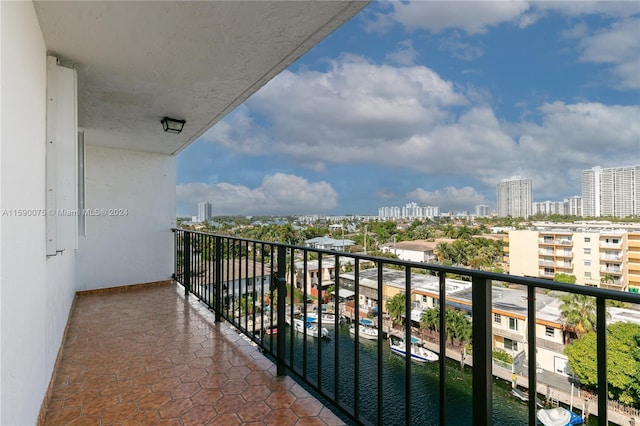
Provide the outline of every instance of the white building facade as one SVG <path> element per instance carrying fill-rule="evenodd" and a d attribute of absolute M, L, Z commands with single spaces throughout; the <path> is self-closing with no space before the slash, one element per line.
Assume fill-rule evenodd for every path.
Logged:
<path fill-rule="evenodd" d="M 519 177 L 513 177 L 508 179 L 504 179 L 499 182 L 497 186 L 497 212 L 499 217 L 517 217 L 528 218 L 532 213 L 532 180 Z"/>
<path fill-rule="evenodd" d="M 628 166 L 613 168 L 604 168 L 596 167 L 582 172 L 582 182 L 583 216 L 588 217 L 624 217 L 640 215 L 640 166 Z"/>
<path fill-rule="evenodd" d="M 198 216 L 197 218 L 199 222 L 203 222 L 211 220 L 212 216 L 212 206 L 210 202 L 202 202 L 198 204 Z"/>

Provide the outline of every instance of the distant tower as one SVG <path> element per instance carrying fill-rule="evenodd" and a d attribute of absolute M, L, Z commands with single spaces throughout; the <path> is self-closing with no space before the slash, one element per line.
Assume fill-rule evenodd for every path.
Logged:
<path fill-rule="evenodd" d="M 621 217 L 640 215 L 640 166 L 626 166 L 628 167 L 606 168 L 595 167 L 582 172 L 582 182 L 583 216 L 592 217 L 606 216 Z"/>
<path fill-rule="evenodd" d="M 208 221 L 211 219 L 212 213 L 212 207 L 210 202 L 202 202 L 198 204 L 198 221 L 201 222 Z"/>
<path fill-rule="evenodd" d="M 531 179 L 526 179 L 519 177 L 511 177 L 513 178 L 501 180 L 497 186 L 497 201 L 498 207 L 497 212 L 499 217 L 520 217 L 527 218 L 531 215 L 532 209 L 532 183 Z"/>
<path fill-rule="evenodd" d="M 476 216 L 479 217 L 486 217 L 490 216 L 491 211 L 491 207 L 487 205 L 476 205 Z"/>

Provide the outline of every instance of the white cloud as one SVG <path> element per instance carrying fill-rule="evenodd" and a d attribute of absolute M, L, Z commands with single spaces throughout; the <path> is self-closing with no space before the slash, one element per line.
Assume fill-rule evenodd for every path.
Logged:
<path fill-rule="evenodd" d="M 580 59 L 585 62 L 612 64 L 612 72 L 616 79 L 616 85 L 621 89 L 640 89 L 640 19 L 627 19 L 615 22 L 608 28 L 597 32 L 581 39 L 578 46 L 581 52 Z"/>
<path fill-rule="evenodd" d="M 260 187 L 252 189 L 245 186 L 226 183 L 190 183 L 177 186 L 177 204 L 186 204 L 195 206 L 199 202 L 209 200 L 212 204 L 214 215 L 257 215 L 274 214 L 278 215 L 316 213 L 332 211 L 338 204 L 338 197 L 336 192 L 328 182 L 310 182 L 306 179 L 298 176 L 277 173 L 269 176 L 265 176 Z"/>
<path fill-rule="evenodd" d="M 444 211 L 467 210 L 476 205 L 484 204 L 488 204 L 486 197 L 478 192 L 472 187 L 468 187 L 457 188 L 449 186 L 441 189 L 433 191 L 429 191 L 419 188 L 407 194 L 407 198 L 422 205 L 438 206 Z"/>
<path fill-rule="evenodd" d="M 296 74 L 286 70 L 245 103 L 246 107 L 225 120 L 223 129 L 214 129 L 206 135 L 207 140 L 223 144 L 231 149 L 254 155 L 279 155 L 291 160 L 298 166 L 323 171 L 327 164 L 364 165 L 388 174 L 395 170 L 409 170 L 430 177 L 454 178 L 462 175 L 479 181 L 492 191 L 499 179 L 519 174 L 534 179 L 534 193 L 546 197 L 572 195 L 580 189 L 580 171 L 597 165 L 640 164 L 640 106 L 622 106 L 585 102 L 571 104 L 556 102 L 530 106 L 528 114 L 518 122 L 499 120 L 491 106 L 491 93 L 470 86 L 462 93 L 452 82 L 444 80 L 435 72 L 423 66 L 398 67 L 371 64 L 361 57 L 344 57 L 325 72 L 304 71 Z"/>
<path fill-rule="evenodd" d="M 611 106 L 598 103 L 587 103 L 567 104 L 560 102 L 543 104 L 538 110 L 541 116 L 541 123 L 523 122 L 518 124 L 512 129 L 518 140 L 518 157 L 526 160 L 518 174 L 524 174 L 534 179 L 534 191 L 539 194 L 545 192 L 551 195 L 572 190 L 580 192 L 580 172 L 597 165 L 605 167 L 640 163 L 640 106 Z"/>
<path fill-rule="evenodd" d="M 457 1 L 453 2 L 437 1 L 391 2 L 392 7 L 384 7 L 381 12 L 365 15 L 365 27 L 368 31 L 385 32 L 396 22 L 402 25 L 409 31 L 420 29 L 437 33 L 447 29 L 458 29 L 470 35 L 486 33 L 490 27 L 506 23 L 512 23 L 520 28 L 532 25 L 551 11 L 571 17 L 599 14 L 615 18 L 624 18 L 640 13 L 640 6 L 637 1 L 605 1 Z"/>
<path fill-rule="evenodd" d="M 387 59 L 396 64 L 401 65 L 414 65 L 419 53 L 413 48 L 412 40 L 408 39 L 403 41 L 399 43 L 396 50 L 386 55 Z"/>
<path fill-rule="evenodd" d="M 485 33 L 489 27 L 505 22 L 516 21 L 530 8 L 529 3 L 524 1 L 459 1 L 453 2 L 435 1 L 405 3 L 399 2 L 393 2 L 393 12 L 390 17 L 405 26 L 408 30 L 425 29 L 436 32 L 451 28 L 460 29 L 469 34 L 476 34 Z"/>

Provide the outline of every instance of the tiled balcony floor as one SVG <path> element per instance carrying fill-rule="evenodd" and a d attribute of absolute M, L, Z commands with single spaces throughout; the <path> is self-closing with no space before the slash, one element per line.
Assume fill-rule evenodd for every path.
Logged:
<path fill-rule="evenodd" d="M 263 425 L 330 425 L 343 424 L 341 420 L 297 384 L 289 377 L 279 378 L 275 376 L 275 365 L 225 323 L 214 323 L 213 314 L 191 296 L 186 302 L 180 286 L 166 285 L 121 293 L 78 296 L 71 318 L 60 364 L 54 378 L 53 390 L 45 418 L 45 425 L 152 425 L 231 425 L 240 424 Z"/>

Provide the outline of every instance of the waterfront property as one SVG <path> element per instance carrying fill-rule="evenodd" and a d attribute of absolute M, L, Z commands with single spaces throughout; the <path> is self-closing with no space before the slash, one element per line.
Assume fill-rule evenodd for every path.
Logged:
<path fill-rule="evenodd" d="M 536 424 L 536 398 L 530 398 L 526 410 L 515 416 L 494 407 L 493 351 L 500 346 L 516 353 L 513 364 L 523 366 L 517 381 L 517 386 L 537 390 L 546 385 L 537 378 L 545 375 L 539 371 L 538 360 L 545 362 L 543 352 L 555 343 L 547 333 L 545 313 L 538 305 L 549 307 L 553 296 L 545 295 L 544 290 L 583 294 L 594 298 L 596 308 L 597 364 L 607 366 L 607 319 L 613 308 L 606 308 L 606 300 L 639 304 L 639 295 L 622 292 L 445 266 L 410 262 L 229 237 L 207 235 L 215 243 L 217 263 L 212 308 L 219 320 L 229 321 L 274 360 L 279 374 L 291 374 L 312 389 L 354 422 L 365 424 L 445 424 L 456 411 L 459 416 L 463 407 L 473 408 L 464 412 L 468 422 L 478 424 Z M 400 360 L 402 371 L 391 374 L 397 367 L 385 354 L 393 355 L 385 338 L 385 311 L 366 310 L 370 317 L 345 328 L 336 323 L 329 341 L 303 335 L 286 326 L 286 318 L 294 312 L 295 296 L 286 290 L 289 286 L 287 269 L 294 266 L 297 259 L 333 259 L 335 265 L 352 263 L 354 271 L 336 275 L 335 290 L 339 295 L 343 285 L 354 292 L 355 301 L 360 300 L 361 292 L 372 293 L 371 299 L 384 300 L 383 294 L 403 282 L 404 291 L 396 294 L 416 294 L 415 282 L 437 280 L 437 299 L 448 303 L 435 303 L 436 299 L 427 297 L 426 302 L 439 310 L 439 329 L 445 329 L 446 305 L 467 311 L 471 319 L 473 351 L 463 362 L 473 364 L 471 384 L 462 387 L 450 382 L 450 361 L 443 355 L 429 365 L 437 366 L 414 377 L 411 356 L 412 345 L 405 346 L 410 355 Z M 224 303 L 222 285 L 227 279 L 222 273 L 222 265 L 233 253 L 251 268 L 257 262 L 268 264 L 275 272 L 274 285 L 266 298 L 270 301 L 270 309 L 252 310 L 251 314 L 242 313 Z M 191 240 L 205 235 L 196 232 L 176 230 L 178 266 L 175 278 L 185 286 L 185 293 L 201 298 L 197 288 L 190 287 L 191 271 L 198 268 Z M 588 401 L 589 414 L 598 416 L 598 424 L 621 423 L 629 420 L 627 411 L 610 408 L 605 385 L 595 389 L 597 397 Z M 265 334 L 255 325 L 257 317 L 277 319 L 277 333 Z M 438 355 L 448 353 L 447 339 L 440 339 L 428 348 Z M 406 321 L 400 331 L 406 342 L 414 333 L 413 321 Z M 413 383 L 430 379 L 429 397 L 419 392 Z M 598 368 L 598 383 L 607 383 L 608 368 Z M 362 318 L 360 303 L 352 303 L 352 319 Z M 405 308 L 414 314 L 416 307 L 410 297 L 405 297 Z M 393 266 L 390 280 L 394 285 L 385 284 L 386 266 Z M 557 382 L 570 387 L 569 378 L 559 373 Z M 338 300 L 335 311 L 340 312 L 350 301 Z M 448 280 L 445 275 L 454 273 L 469 280 Z M 377 331 L 366 340 L 363 328 Z M 303 313 L 316 303 L 303 301 Z M 566 373 L 565 365 L 554 360 L 562 374 Z M 520 287 L 524 290 L 505 288 L 504 285 Z M 388 410 L 392 404 L 396 408 L 391 415 Z M 511 373 L 508 369 L 506 380 L 510 380 Z"/>

